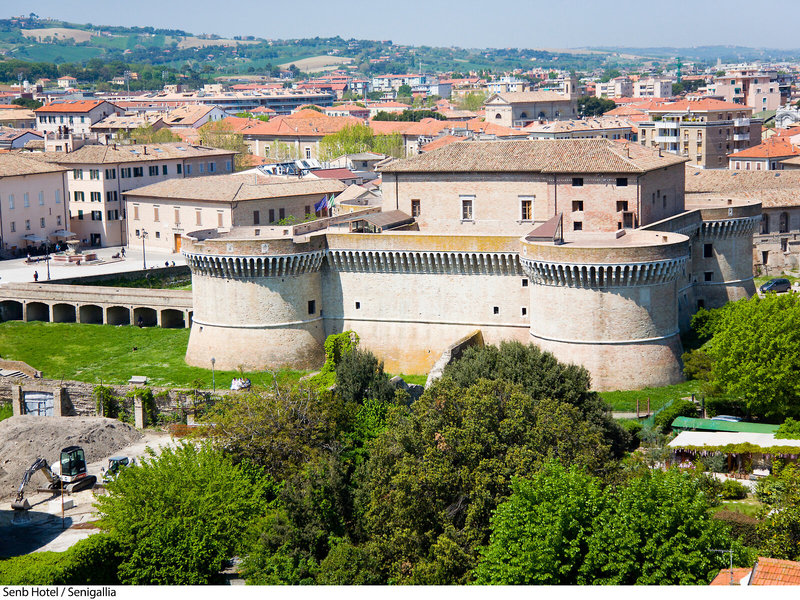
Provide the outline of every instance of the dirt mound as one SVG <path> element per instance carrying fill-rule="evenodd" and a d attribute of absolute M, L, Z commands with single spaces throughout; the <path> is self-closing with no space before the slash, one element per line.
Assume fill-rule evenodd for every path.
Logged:
<path fill-rule="evenodd" d="M 142 438 L 142 434 L 130 426 L 117 420 L 100 417 L 45 417 L 25 415 L 13 417 L 0 421 L 0 497 L 12 495 L 20 484 L 25 471 L 38 457 L 43 457 L 50 463 L 59 459 L 61 449 L 73 445 L 81 446 L 84 450 L 87 464 L 101 460 L 109 456 Z"/>

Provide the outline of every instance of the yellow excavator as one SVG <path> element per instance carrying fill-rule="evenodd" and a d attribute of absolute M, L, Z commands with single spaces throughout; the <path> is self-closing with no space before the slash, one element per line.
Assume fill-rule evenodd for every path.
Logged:
<path fill-rule="evenodd" d="M 12 509 L 21 511 L 30 510 L 32 505 L 24 497 L 24 488 L 36 472 L 42 471 L 49 482 L 49 490 L 64 490 L 69 492 L 78 491 L 93 487 L 97 480 L 96 476 L 88 475 L 84 451 L 80 446 L 70 446 L 61 450 L 59 464 L 52 468 L 44 458 L 38 458 L 26 471 L 17 492 L 16 499 L 11 505 Z"/>

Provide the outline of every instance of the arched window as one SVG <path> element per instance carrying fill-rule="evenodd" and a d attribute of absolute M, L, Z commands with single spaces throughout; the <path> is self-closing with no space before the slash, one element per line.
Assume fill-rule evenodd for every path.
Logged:
<path fill-rule="evenodd" d="M 539 113 L 538 118 L 540 120 L 545 120 L 546 116 L 545 111 L 544 113 L 543 111 Z"/>
<path fill-rule="evenodd" d="M 495 119 L 501 119 L 502 117 L 503 116 L 499 113 L 498 112 L 495 116 Z"/>
<path fill-rule="evenodd" d="M 522 112 L 520 115 L 520 119 L 525 119 L 527 118 L 527 114 L 526 112 Z"/>
<path fill-rule="evenodd" d="M 767 214 L 762 214 L 761 234 L 768 234 L 769 232 L 769 215 Z"/>
<path fill-rule="evenodd" d="M 781 212 L 779 219 L 779 232 L 784 233 L 788 232 L 789 228 L 789 217 L 787 212 Z"/>

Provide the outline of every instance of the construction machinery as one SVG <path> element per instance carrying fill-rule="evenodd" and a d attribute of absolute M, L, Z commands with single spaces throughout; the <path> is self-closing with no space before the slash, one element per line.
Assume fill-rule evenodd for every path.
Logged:
<path fill-rule="evenodd" d="M 103 482 L 107 483 L 114 480 L 119 474 L 121 470 L 127 467 L 136 465 L 136 460 L 127 456 L 116 456 L 109 458 L 107 470 L 102 468 L 100 469 L 103 473 Z"/>
<path fill-rule="evenodd" d="M 59 463 L 52 468 L 44 458 L 38 458 L 26 471 L 17 492 L 16 499 L 12 504 L 12 509 L 21 511 L 30 510 L 31 506 L 28 500 L 24 498 L 24 489 L 34 474 L 41 470 L 49 482 L 48 489 L 72 492 L 93 487 L 97 480 L 96 476 L 88 475 L 87 471 L 84 450 L 78 446 L 70 446 L 61 450 Z"/>

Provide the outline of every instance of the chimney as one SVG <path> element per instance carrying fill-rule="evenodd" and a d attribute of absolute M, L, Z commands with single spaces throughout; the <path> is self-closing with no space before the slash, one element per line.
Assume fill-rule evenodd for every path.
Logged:
<path fill-rule="evenodd" d="M 143 150 L 144 155 L 147 155 L 147 149 L 146 145 L 144 145 Z"/>

